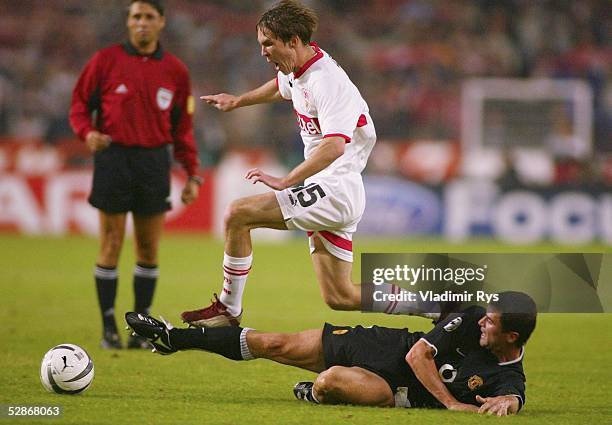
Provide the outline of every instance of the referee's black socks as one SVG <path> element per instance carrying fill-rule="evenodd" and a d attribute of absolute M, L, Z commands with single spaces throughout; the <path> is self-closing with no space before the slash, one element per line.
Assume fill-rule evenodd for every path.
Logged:
<path fill-rule="evenodd" d="M 102 316 L 104 329 L 112 332 L 116 332 L 116 325 L 114 315 L 114 308 L 117 289 L 118 274 L 116 267 L 108 267 L 96 265 L 94 273 L 98 300 Z"/>

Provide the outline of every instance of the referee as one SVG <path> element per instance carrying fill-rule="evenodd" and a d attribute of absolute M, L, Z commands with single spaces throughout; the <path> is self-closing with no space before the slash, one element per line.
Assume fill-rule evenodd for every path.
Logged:
<path fill-rule="evenodd" d="M 134 222 L 136 261 L 133 279 L 135 311 L 146 313 L 150 309 L 158 276 L 158 247 L 166 211 L 171 208 L 169 200 L 171 159 L 169 145 L 173 145 L 174 156 L 182 165 L 189 177 L 181 195 L 182 203 L 189 204 L 197 198 L 201 181 L 197 174 L 199 162 L 193 135 L 192 118 L 194 106 L 188 69 L 179 59 L 164 50 L 158 41 L 165 24 L 164 9 L 160 0 L 131 0 L 127 16 L 128 42 L 99 50 L 86 65 L 74 89 L 70 111 L 70 123 L 76 134 L 83 140 L 94 155 L 93 185 L 89 200 L 90 204 L 99 210 L 100 230 L 100 247 L 95 269 L 96 288 L 103 321 L 102 348 L 113 349 L 122 348 L 115 321 L 114 308 L 118 279 L 117 266 L 124 238 L 127 212 L 132 212 Z M 128 340 L 128 348 L 147 348 L 146 341 L 136 335 Z"/>

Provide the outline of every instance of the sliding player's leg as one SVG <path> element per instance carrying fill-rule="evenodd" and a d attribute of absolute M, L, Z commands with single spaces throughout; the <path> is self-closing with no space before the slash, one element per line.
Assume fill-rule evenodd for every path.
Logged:
<path fill-rule="evenodd" d="M 325 369 L 322 341 L 322 329 L 308 330 L 292 334 L 259 332 L 252 329 L 235 326 L 229 326 L 210 328 L 187 328 L 183 329 L 175 328 L 168 322 L 158 320 L 148 315 L 129 311 L 126 315 L 126 321 L 129 327 L 137 334 L 147 339 L 159 354 L 171 354 L 178 351 L 197 349 L 212 352 L 233 360 L 250 360 L 261 358 L 319 373 Z"/>

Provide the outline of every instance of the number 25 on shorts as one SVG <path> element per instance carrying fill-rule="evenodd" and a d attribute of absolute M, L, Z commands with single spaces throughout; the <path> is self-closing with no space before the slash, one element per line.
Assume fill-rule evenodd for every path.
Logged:
<path fill-rule="evenodd" d="M 306 186 L 298 186 L 291 189 L 291 192 L 296 195 L 298 203 L 303 207 L 308 207 L 316 203 L 320 199 L 324 198 L 326 194 L 320 185 L 316 183 L 311 183 Z"/>

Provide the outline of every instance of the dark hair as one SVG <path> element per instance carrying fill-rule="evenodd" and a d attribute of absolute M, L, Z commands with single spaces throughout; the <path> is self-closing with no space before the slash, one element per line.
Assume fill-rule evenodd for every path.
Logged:
<path fill-rule="evenodd" d="M 498 293 L 498 300 L 490 302 L 489 307 L 500 313 L 501 326 L 503 331 L 508 332 L 510 331 L 517 332 L 519 336 L 516 342 L 517 347 L 524 345 L 535 328 L 536 323 L 537 309 L 534 300 L 528 295 L 522 292 L 510 291 Z"/>
<path fill-rule="evenodd" d="M 133 3 L 139 2 L 146 3 L 150 5 L 155 9 L 156 9 L 160 16 L 164 16 L 164 8 L 163 4 L 161 0 L 131 0 L 131 1 L 128 8 L 128 14 L 129 12 L 129 6 L 130 8 Z"/>
<path fill-rule="evenodd" d="M 314 11 L 295 0 L 283 0 L 264 13 L 257 24 L 256 29 L 260 30 L 265 34 L 269 32 L 276 38 L 287 44 L 293 36 L 297 36 L 304 44 L 308 44 L 311 40 L 312 35 L 317 28 L 318 18 Z"/>

